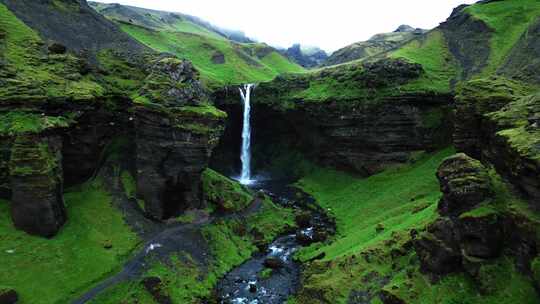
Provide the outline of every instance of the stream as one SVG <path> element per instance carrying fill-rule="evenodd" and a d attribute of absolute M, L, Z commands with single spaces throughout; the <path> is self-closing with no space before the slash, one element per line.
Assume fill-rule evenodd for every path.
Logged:
<path fill-rule="evenodd" d="M 265 251 L 257 253 L 250 259 L 227 274 L 218 284 L 216 290 L 219 303 L 224 304 L 278 304 L 285 303 L 289 297 L 295 293 L 298 287 L 300 272 L 300 264 L 294 261 L 293 255 L 304 245 L 323 240 L 336 229 L 334 223 L 325 216 L 323 211 L 315 205 L 314 200 L 309 196 L 305 194 L 298 196 L 297 191 L 283 183 L 270 181 L 257 183 L 250 186 L 252 189 L 262 191 L 271 196 L 275 202 L 285 207 L 299 209 L 308 212 L 304 220 L 299 221 L 299 227 L 296 232 L 279 237 L 267 247 Z"/>

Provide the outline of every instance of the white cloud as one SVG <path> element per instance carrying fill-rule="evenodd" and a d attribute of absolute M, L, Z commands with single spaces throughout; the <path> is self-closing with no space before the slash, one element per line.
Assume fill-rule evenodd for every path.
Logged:
<path fill-rule="evenodd" d="M 287 47 L 295 43 L 318 46 L 328 51 L 333 51 L 349 44 L 368 39 L 375 33 L 394 31 L 400 24 L 408 24 L 414 27 L 433 28 L 448 17 L 454 7 L 464 3 L 473 3 L 477 0 L 340 0 L 326 1 L 304 0 L 217 0 L 102 0 L 99 2 L 117 3 L 161 10 L 179 12 L 200 17 L 216 25 L 243 31 L 249 36 L 272 45 Z"/>

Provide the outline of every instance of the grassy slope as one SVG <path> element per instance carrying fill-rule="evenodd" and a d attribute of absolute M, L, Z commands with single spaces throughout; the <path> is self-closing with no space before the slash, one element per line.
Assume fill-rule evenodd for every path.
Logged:
<path fill-rule="evenodd" d="M 488 65 L 483 71 L 481 76 L 489 75 L 495 72 L 503 63 L 509 53 L 522 35 L 527 29 L 540 15 L 540 2 L 533 0 L 508 0 L 504 1 L 496 2 L 480 5 L 473 5 L 464 10 L 477 18 L 484 21 L 494 32 L 493 36 L 490 42 L 491 50 Z"/>
<path fill-rule="evenodd" d="M 42 58 L 41 49 L 41 40 L 37 34 L 20 20 L 2 4 L 0 4 L 0 32 L 5 36 L 0 41 L 0 53 L 7 63 L 3 65 L 0 77 L 10 78 L 0 89 L 0 99 L 52 98 L 67 96 L 77 100 L 94 98 L 103 94 L 103 88 L 93 81 L 92 77 L 77 75 L 77 61 L 72 55 L 51 55 L 46 58 Z M 67 80 L 66 75 L 71 75 L 73 80 Z"/>
<path fill-rule="evenodd" d="M 377 295 L 381 289 L 396 294 L 408 303 L 432 304 L 437 303 L 451 304 L 480 303 L 536 303 L 539 299 L 529 278 L 518 273 L 514 268 L 512 260 L 504 257 L 482 267 L 480 274 L 482 287 L 489 289 L 487 294 L 478 294 L 478 283 L 463 274 L 448 275 L 438 283 L 431 283 L 428 278 L 420 273 L 417 259 L 413 251 L 404 250 L 404 244 L 410 240 L 409 231 L 423 227 L 437 217 L 436 206 L 440 194 L 435 172 L 441 161 L 454 151 L 449 149 L 424 157 L 416 163 L 384 172 L 366 179 L 362 179 L 332 170 L 320 169 L 302 179 L 298 185 L 311 194 L 337 218 L 338 234 L 334 242 L 315 245 L 302 250 L 297 256 L 304 261 L 325 252 L 324 260 L 309 263 L 304 273 L 304 288 L 292 303 L 304 304 L 325 303 L 347 303 L 352 290 L 371 295 L 371 303 L 381 303 Z M 511 196 L 505 195 L 502 200 L 509 203 Z M 514 203 L 522 209 L 523 204 Z"/>
<path fill-rule="evenodd" d="M 406 85 L 401 89 L 404 91 L 429 91 L 443 93 L 448 93 L 450 90 L 450 80 L 455 77 L 457 71 L 451 55 L 448 49 L 446 41 L 442 33 L 438 29 L 428 33 L 424 40 L 414 40 L 406 44 L 397 50 L 389 54 L 390 57 L 399 58 L 404 58 L 412 62 L 418 63 L 423 66 L 425 73 L 421 78 Z"/>
<path fill-rule="evenodd" d="M 451 154 L 452 150 L 445 150 L 412 165 L 386 171 L 366 179 L 361 179 L 336 171 L 324 169 L 318 170 L 299 181 L 298 185 L 305 191 L 311 194 L 323 207 L 328 208 L 337 219 L 338 235 L 336 241 L 325 247 L 304 252 L 306 257 L 316 256 L 321 252 L 326 252 L 326 259 L 331 259 L 338 256 L 361 250 L 372 244 L 389 237 L 392 231 L 405 229 L 424 224 L 432 220 L 436 213 L 436 203 L 440 196 L 439 185 L 435 175 L 435 171 L 442 159 Z M 388 228 L 384 233 L 377 234 L 375 227 L 379 223 Z M 411 216 L 411 211 L 419 206 L 428 208 Z"/>
<path fill-rule="evenodd" d="M 268 81 L 282 73 L 291 73 L 302 72 L 303 68 L 290 62 L 286 58 L 274 51 L 260 59 L 244 53 L 253 63 L 244 60 L 237 52 L 242 52 L 239 45 L 227 40 L 209 35 L 197 33 L 194 29 L 187 31 L 181 28 L 171 31 L 162 30 L 158 31 L 132 25 L 122 24 L 121 28 L 133 37 L 149 47 L 162 52 L 169 52 L 181 58 L 190 60 L 201 73 L 202 79 L 210 86 Z M 225 64 L 217 64 L 212 62 L 212 57 L 218 51 L 225 55 Z M 243 44 L 249 47 L 258 47 L 258 44 Z"/>
<path fill-rule="evenodd" d="M 69 220 L 57 236 L 50 240 L 30 236 L 14 228 L 9 217 L 7 202 L 0 202 L 0 270 L 0 284 L 7 284 L 19 293 L 22 303 L 66 303 L 76 295 L 117 269 L 122 262 L 141 241 L 124 223 L 121 213 L 112 206 L 112 197 L 102 189 L 99 181 L 68 191 L 65 196 Z M 111 249 L 104 249 L 105 244 L 113 245 Z M 13 254 L 7 251 L 13 249 Z"/>
<path fill-rule="evenodd" d="M 203 267 L 193 260 L 191 256 L 183 252 L 171 257 L 167 263 L 154 261 L 144 276 L 157 276 L 164 282 L 162 286 L 164 293 L 169 295 L 174 304 L 200 303 L 201 299 L 210 297 L 213 289 L 220 278 L 235 266 L 239 265 L 247 259 L 257 250 L 255 246 L 256 242 L 250 232 L 255 229 L 263 233 L 263 242 L 269 242 L 282 232 L 284 228 L 294 225 L 291 210 L 278 207 L 268 200 L 264 200 L 262 209 L 258 213 L 245 218 L 222 220 L 200 228 L 204 238 L 208 241 L 210 264 Z M 107 291 L 91 302 L 95 304 L 122 303 L 137 300 L 143 303 L 156 303 L 138 280 L 123 283 Z"/>

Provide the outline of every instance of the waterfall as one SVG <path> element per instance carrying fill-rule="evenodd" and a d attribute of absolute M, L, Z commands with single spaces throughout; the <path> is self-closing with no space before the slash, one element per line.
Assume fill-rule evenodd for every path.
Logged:
<path fill-rule="evenodd" d="M 253 182 L 251 179 L 251 133 L 250 116 L 251 106 L 250 104 L 251 92 L 255 84 L 246 84 L 243 89 L 239 88 L 242 99 L 244 104 L 243 119 L 242 140 L 241 153 L 241 157 L 240 155 L 242 166 L 241 175 L 239 180 L 241 184 L 249 184 Z"/>

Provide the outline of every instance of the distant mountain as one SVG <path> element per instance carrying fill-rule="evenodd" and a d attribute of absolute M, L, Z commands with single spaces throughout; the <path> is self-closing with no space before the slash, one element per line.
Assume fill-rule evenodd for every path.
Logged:
<path fill-rule="evenodd" d="M 286 57 L 300 65 L 306 68 L 311 68 L 316 67 L 320 65 L 328 58 L 328 54 L 321 49 L 317 47 L 313 47 L 305 46 L 298 44 L 294 44 L 293 46 L 285 50 L 282 50 L 282 52 Z"/>
<path fill-rule="evenodd" d="M 325 66 L 329 66 L 343 63 L 366 58 L 383 53 L 390 50 L 398 47 L 419 36 L 426 34 L 427 30 L 417 28 L 416 29 L 408 25 L 400 25 L 394 32 L 388 33 L 383 33 L 375 35 L 366 41 L 354 43 L 335 52 L 322 64 Z"/>
<path fill-rule="evenodd" d="M 228 39 L 234 41 L 242 43 L 252 43 L 254 41 L 247 37 L 244 32 L 240 31 L 221 28 L 210 23 L 200 18 L 193 16 L 180 13 L 161 11 L 123 5 L 114 3 L 110 4 L 89 1 L 88 4 L 101 14 L 114 21 L 125 22 L 158 30 L 168 29 L 173 30 L 178 29 L 178 23 L 190 23 L 207 31 L 214 34 Z"/>

